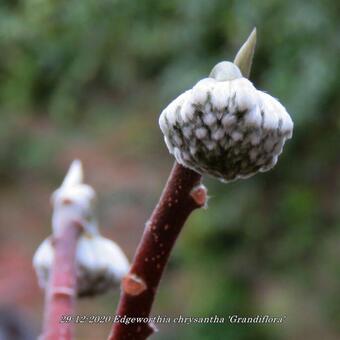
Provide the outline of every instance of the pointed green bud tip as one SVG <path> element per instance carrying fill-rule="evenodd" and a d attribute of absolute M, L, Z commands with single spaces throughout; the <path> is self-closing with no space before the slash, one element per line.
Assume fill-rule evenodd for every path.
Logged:
<path fill-rule="evenodd" d="M 226 61 L 222 61 L 214 66 L 209 76 L 211 78 L 213 78 L 218 81 L 227 81 L 237 79 L 242 77 L 241 71 L 239 69 L 234 63 Z"/>
<path fill-rule="evenodd" d="M 234 62 L 239 68 L 241 72 L 244 77 L 248 78 L 250 74 L 253 58 L 255 50 L 257 36 L 256 31 L 256 27 L 255 27 L 246 41 L 242 46 L 238 52 L 234 60 Z"/>

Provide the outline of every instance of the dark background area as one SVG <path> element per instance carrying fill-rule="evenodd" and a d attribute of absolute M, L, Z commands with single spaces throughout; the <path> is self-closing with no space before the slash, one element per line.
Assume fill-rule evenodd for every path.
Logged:
<path fill-rule="evenodd" d="M 258 29 L 258 42 L 251 78 L 256 87 L 280 99 L 295 122 L 294 137 L 287 144 L 277 166 L 272 171 L 226 185 L 208 178 L 204 180 L 210 194 L 209 209 L 193 213 L 184 229 L 164 276 L 153 313 L 170 316 L 254 316 L 258 315 L 286 316 L 284 324 L 275 325 L 210 324 L 200 325 L 159 325 L 160 331 L 154 339 L 328 339 L 340 339 L 340 200 L 339 181 L 340 159 L 339 151 L 340 109 L 340 2 L 335 0 L 313 1 L 269 1 L 175 0 L 171 1 L 75 0 L 3 0 L 0 4 L 0 297 L 1 304 L 0 326 L 9 318 L 22 322 L 36 335 L 40 331 L 43 309 L 43 295 L 38 287 L 31 263 L 35 248 L 51 232 L 49 196 L 59 185 L 71 161 L 76 157 L 83 161 L 87 182 L 95 188 L 99 196 L 98 213 L 103 234 L 119 243 L 131 259 L 142 233 L 144 224 L 157 201 L 173 162 L 165 147 L 158 123 L 159 113 L 172 99 L 207 75 L 215 64 L 222 60 L 231 60 L 254 26 Z M 79 301 L 77 310 L 78 314 L 113 314 L 119 297 L 117 292 L 98 298 Z M 78 339 L 105 339 L 111 325 L 78 325 L 77 330 Z"/>

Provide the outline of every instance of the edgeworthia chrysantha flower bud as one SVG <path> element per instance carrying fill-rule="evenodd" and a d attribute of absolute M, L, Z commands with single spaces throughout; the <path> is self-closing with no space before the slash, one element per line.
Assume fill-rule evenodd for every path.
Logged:
<path fill-rule="evenodd" d="M 59 222 L 65 218 L 73 218 L 82 221 L 84 230 L 78 240 L 76 252 L 77 274 L 77 287 L 79 296 L 87 296 L 101 293 L 113 288 L 118 287 L 122 278 L 126 275 L 129 269 L 129 263 L 125 255 L 121 249 L 117 244 L 110 240 L 101 236 L 98 229 L 98 225 L 94 213 L 94 206 L 95 192 L 93 188 L 83 183 L 83 173 L 80 161 L 74 161 L 71 166 L 60 188 L 52 194 L 53 214 L 52 221 L 53 235 L 45 240 L 39 247 L 36 252 L 33 259 L 33 264 L 38 277 L 39 285 L 43 288 L 47 287 L 50 271 L 53 263 L 54 255 L 53 237 L 60 232 L 59 228 L 64 224 Z"/>
<path fill-rule="evenodd" d="M 270 170 L 276 163 L 286 140 L 292 137 L 293 123 L 286 110 L 277 99 L 264 92 L 257 90 L 249 80 L 243 77 L 239 68 L 233 63 L 224 61 L 217 64 L 213 69 L 209 77 L 201 80 L 191 89 L 183 93 L 167 106 L 160 115 L 159 122 L 169 152 L 175 156 L 177 162 L 202 174 L 208 174 L 226 182 L 241 178 L 247 178 L 257 173 Z M 254 49 L 253 38 L 247 41 L 238 54 L 240 61 L 249 60 L 241 65 L 243 72 L 249 73 L 250 69 L 246 66 L 253 60 L 251 54 L 247 53 L 246 47 Z"/>
<path fill-rule="evenodd" d="M 118 287 L 122 278 L 126 275 L 129 269 L 129 262 L 119 246 L 112 241 L 99 235 L 93 235 L 83 234 L 79 239 L 77 246 L 76 256 L 77 268 L 77 282 L 78 296 L 89 296 L 103 293 L 111 289 Z M 35 254 L 33 260 L 33 264 L 37 274 L 39 284 L 44 290 L 47 286 L 50 270 L 52 266 L 54 257 L 54 250 L 52 237 L 49 237 L 40 245 Z"/>
<path fill-rule="evenodd" d="M 97 222 L 95 218 L 94 209 L 96 197 L 94 189 L 90 186 L 83 183 L 83 171 L 81 162 L 78 160 L 74 160 L 71 165 L 67 174 L 66 175 L 62 184 L 52 195 L 51 200 L 53 207 L 52 223 L 53 233 L 56 234 L 60 231 L 59 229 L 64 224 L 59 222 L 65 218 L 74 216 L 77 220 L 81 219 L 83 222 L 84 228 L 89 234 L 97 234 Z"/>

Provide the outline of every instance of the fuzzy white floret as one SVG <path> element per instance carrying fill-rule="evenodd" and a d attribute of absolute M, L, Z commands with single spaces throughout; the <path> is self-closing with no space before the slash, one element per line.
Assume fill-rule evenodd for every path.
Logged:
<path fill-rule="evenodd" d="M 260 103 L 261 110 L 263 111 L 264 115 L 264 121 L 263 128 L 269 130 L 273 130 L 277 129 L 278 125 L 279 117 L 280 112 L 276 112 L 275 107 L 273 103 L 275 99 L 264 92 L 258 91 L 261 100 Z"/>
<path fill-rule="evenodd" d="M 211 92 L 211 104 L 216 110 L 220 111 L 226 108 L 228 104 L 228 99 L 230 90 L 228 82 L 216 82 L 216 80 L 212 91 Z"/>
<path fill-rule="evenodd" d="M 206 101 L 208 97 L 208 93 L 211 92 L 214 86 L 215 80 L 214 80 L 210 78 L 205 78 L 201 80 L 193 87 L 192 92 L 192 98 L 194 103 L 202 105 L 205 104 Z"/>
<path fill-rule="evenodd" d="M 164 114 L 166 118 L 169 125 L 174 125 L 176 122 L 176 111 L 179 106 L 178 105 L 176 106 L 172 105 L 172 106 L 170 109 L 169 107 L 164 110 L 166 111 L 161 114 Z"/>
<path fill-rule="evenodd" d="M 163 134 L 167 134 L 169 130 L 169 129 L 166 123 L 165 114 L 162 113 L 165 111 L 163 111 L 159 118 L 159 125 L 163 133 Z"/>
<path fill-rule="evenodd" d="M 222 124 L 226 129 L 234 125 L 237 121 L 236 116 L 232 114 L 226 114 L 222 119 Z"/>
<path fill-rule="evenodd" d="M 216 129 L 212 134 L 212 138 L 217 141 L 223 138 L 225 133 L 224 129 L 220 128 L 221 129 Z"/>
<path fill-rule="evenodd" d="M 197 147 L 195 146 L 190 146 L 189 149 L 191 154 L 195 154 L 197 151 Z"/>
<path fill-rule="evenodd" d="M 191 159 L 191 155 L 187 152 L 182 152 L 182 156 L 184 160 L 189 161 Z"/>
<path fill-rule="evenodd" d="M 230 82 L 231 90 L 232 88 L 231 92 L 236 94 L 236 105 L 239 111 L 244 111 L 252 109 L 253 107 L 257 105 L 258 99 L 255 87 L 254 87 L 250 81 L 244 78 L 240 78 L 234 80 Z"/>
<path fill-rule="evenodd" d="M 293 133 L 293 129 L 292 129 L 286 132 L 286 138 L 288 139 L 292 138 Z"/>
<path fill-rule="evenodd" d="M 179 148 L 175 147 L 173 150 L 173 153 L 175 157 L 180 164 L 183 164 L 184 163 L 183 160 L 181 153 L 181 150 Z"/>
<path fill-rule="evenodd" d="M 288 132 L 288 138 L 291 138 L 292 133 L 294 125 L 292 120 L 287 111 L 284 111 L 283 118 L 282 131 L 284 132 Z"/>
<path fill-rule="evenodd" d="M 168 107 L 163 110 L 162 115 L 165 115 L 170 125 L 174 125 L 176 122 L 177 115 L 180 111 L 182 106 L 187 99 L 191 91 L 189 90 L 179 96 L 168 105 Z"/>
<path fill-rule="evenodd" d="M 182 144 L 182 140 L 178 135 L 174 135 L 173 140 L 174 138 L 174 142 L 175 142 L 177 146 L 181 146 L 183 143 Z"/>
<path fill-rule="evenodd" d="M 272 138 L 267 138 L 265 142 L 264 143 L 264 150 L 267 152 L 271 152 L 276 142 L 276 139 Z"/>
<path fill-rule="evenodd" d="M 212 112 L 208 112 L 204 115 L 203 116 L 203 121 L 206 125 L 211 126 L 215 124 L 217 120 L 217 119 L 216 115 Z"/>
<path fill-rule="evenodd" d="M 186 138 L 190 138 L 192 134 L 192 128 L 188 127 L 184 127 L 183 130 L 183 134 Z"/>
<path fill-rule="evenodd" d="M 282 121 L 282 128 L 281 128 L 283 132 L 288 133 L 288 138 L 290 138 L 292 133 L 293 127 L 293 123 L 291 118 L 282 104 L 278 100 L 264 92 L 258 90 L 258 94 L 260 98 L 261 107 L 265 114 L 265 118 L 264 127 L 270 129 L 274 129 L 278 127 L 278 120 L 281 119 Z"/>
<path fill-rule="evenodd" d="M 256 105 L 250 110 L 249 110 L 245 116 L 245 122 L 248 127 L 259 127 L 261 124 L 261 114 L 260 109 L 258 105 Z"/>
<path fill-rule="evenodd" d="M 264 92 L 260 92 L 260 96 L 262 99 L 265 98 L 265 101 L 270 102 L 271 106 L 272 109 L 277 113 L 278 117 L 282 119 L 282 131 L 287 132 L 292 131 L 293 129 L 293 122 L 290 116 L 283 105 L 275 98 L 269 95 Z"/>
<path fill-rule="evenodd" d="M 208 150 L 214 150 L 216 147 L 216 143 L 215 141 L 211 141 L 207 140 L 205 141 L 204 142 L 204 143 Z"/>
<path fill-rule="evenodd" d="M 255 132 L 252 132 L 249 136 L 251 144 L 254 145 L 254 146 L 259 144 L 261 140 L 261 137 L 258 131 L 253 131 Z"/>
<path fill-rule="evenodd" d="M 231 138 L 235 141 L 238 141 L 242 139 L 243 138 L 243 134 L 241 132 L 237 131 L 233 131 L 231 134 Z"/>
<path fill-rule="evenodd" d="M 249 153 L 249 156 L 251 161 L 255 161 L 257 156 L 258 156 L 258 150 L 256 148 L 252 148 Z"/>
<path fill-rule="evenodd" d="M 168 148 L 171 154 L 173 151 L 173 146 L 171 142 L 169 140 L 165 134 L 164 139 L 165 143 Z"/>
<path fill-rule="evenodd" d="M 185 101 L 183 103 L 180 113 L 181 117 L 184 122 L 187 122 L 193 119 L 195 111 L 195 109 L 193 105 L 192 98 L 191 94 L 192 90 L 190 90 L 187 96 Z"/>
<path fill-rule="evenodd" d="M 183 104 L 188 97 L 191 91 L 189 90 L 181 94 L 170 103 L 165 110 L 168 112 L 175 112 L 179 106 L 183 105 Z"/>
<path fill-rule="evenodd" d="M 284 141 L 282 138 L 281 140 L 279 140 L 277 144 L 275 146 L 273 152 L 275 154 L 279 154 L 281 153 L 283 149 Z"/>
<path fill-rule="evenodd" d="M 206 129 L 202 127 L 203 128 L 200 128 L 196 129 L 195 134 L 198 139 L 204 139 L 207 135 L 207 129 Z"/>

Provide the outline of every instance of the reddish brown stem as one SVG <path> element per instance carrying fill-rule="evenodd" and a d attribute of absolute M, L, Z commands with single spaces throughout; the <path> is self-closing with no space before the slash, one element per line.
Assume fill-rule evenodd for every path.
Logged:
<path fill-rule="evenodd" d="M 46 294 L 45 316 L 42 339 L 47 340 L 55 340 L 59 339 L 68 340 L 73 338 L 73 328 L 74 324 L 71 322 L 62 322 L 62 316 L 73 315 L 74 313 L 75 301 L 77 293 L 76 270 L 76 265 L 75 261 L 77 241 L 81 233 L 82 228 L 81 224 L 75 221 L 70 220 L 65 222 L 60 234 L 54 237 L 54 261 L 48 288 Z"/>
<path fill-rule="evenodd" d="M 163 272 L 172 249 L 179 234 L 187 218 L 194 209 L 204 206 L 206 201 L 206 190 L 204 186 L 200 184 L 201 175 L 176 163 L 175 164 L 160 199 L 149 220 L 146 224 L 142 238 L 137 250 L 129 272 L 122 282 L 122 288 L 120 300 L 116 314 L 121 317 L 125 316 L 134 318 L 139 317 L 149 317 L 157 289 Z M 116 340 L 129 339 L 140 340 L 145 339 L 155 331 L 155 327 L 149 323 L 135 321 L 128 324 L 119 322 L 115 322 L 109 337 L 110 340 Z"/>

